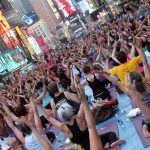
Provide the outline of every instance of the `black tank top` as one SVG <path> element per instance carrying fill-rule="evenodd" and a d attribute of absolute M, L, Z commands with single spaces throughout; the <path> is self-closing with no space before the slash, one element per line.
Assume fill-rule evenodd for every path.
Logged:
<path fill-rule="evenodd" d="M 62 105 L 60 104 L 67 103 L 68 103 L 69 100 L 65 97 L 64 93 L 61 93 L 59 96 L 53 97 L 54 102 L 56 106 L 56 110 L 58 110 L 58 108 Z"/>
<path fill-rule="evenodd" d="M 69 86 L 69 88 L 64 91 L 67 91 L 71 93 L 76 94 L 78 93 L 74 91 L 73 91 Z"/>
<path fill-rule="evenodd" d="M 88 129 L 84 130 L 86 131 L 81 131 L 77 123 L 76 119 L 75 118 L 74 123 L 71 127 L 71 125 L 67 125 L 67 126 L 71 132 L 73 136 L 70 140 L 73 142 L 71 143 L 75 143 L 81 145 L 83 149 L 84 148 L 86 150 L 90 150 L 90 146 L 89 135 Z"/>
<path fill-rule="evenodd" d="M 65 97 L 64 93 L 61 93 L 59 96 L 55 97 L 53 97 L 54 102 L 56 106 L 56 110 L 58 110 L 58 109 L 63 103 L 67 103 L 73 107 L 74 109 L 75 114 L 77 114 L 79 110 L 80 106 L 80 104 L 73 101 L 69 100 Z"/>
<path fill-rule="evenodd" d="M 95 74 L 93 74 L 94 76 L 94 81 L 92 82 L 86 79 L 90 87 L 93 91 L 93 94 L 94 96 L 97 95 L 105 89 L 104 84 L 103 86 L 103 82 L 102 84 L 100 80 L 96 78 Z"/>

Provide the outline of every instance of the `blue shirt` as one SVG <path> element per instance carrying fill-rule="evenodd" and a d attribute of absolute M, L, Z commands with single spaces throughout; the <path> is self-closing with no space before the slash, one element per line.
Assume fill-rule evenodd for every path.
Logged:
<path fill-rule="evenodd" d="M 94 61 L 95 60 L 96 60 L 98 53 L 94 53 L 92 57 Z"/>
<path fill-rule="evenodd" d="M 43 107 L 46 107 L 49 103 L 50 105 L 50 101 L 52 100 L 52 98 L 49 93 L 48 91 L 47 91 L 44 98 L 43 99 Z M 42 95 L 42 93 L 39 89 L 38 94 L 41 95 Z"/>

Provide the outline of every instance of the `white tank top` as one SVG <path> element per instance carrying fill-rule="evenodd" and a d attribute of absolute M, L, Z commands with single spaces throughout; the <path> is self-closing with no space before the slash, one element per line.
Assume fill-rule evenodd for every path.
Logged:
<path fill-rule="evenodd" d="M 40 143 L 38 139 L 34 133 L 31 133 L 31 134 L 25 137 L 25 145 L 24 145 L 26 149 L 27 150 L 45 150 L 43 145 L 41 144 Z M 45 138 L 44 135 L 43 137 Z"/>

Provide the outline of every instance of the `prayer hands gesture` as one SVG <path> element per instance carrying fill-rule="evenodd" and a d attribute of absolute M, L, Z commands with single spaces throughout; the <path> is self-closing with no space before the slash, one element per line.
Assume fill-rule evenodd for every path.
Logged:
<path fill-rule="evenodd" d="M 130 77 L 128 73 L 126 76 L 126 86 L 129 90 L 129 88 L 132 90 L 136 89 L 135 88 L 134 84 L 132 83 Z"/>
<path fill-rule="evenodd" d="M 78 89 L 77 90 L 78 96 L 81 102 L 86 102 L 86 97 L 85 93 L 84 88 L 81 84 L 78 84 Z"/>
<path fill-rule="evenodd" d="M 135 86 L 135 81 L 133 81 L 133 84 L 130 78 L 129 74 L 127 74 L 125 80 L 126 78 L 126 87 L 127 93 L 130 93 L 128 94 L 132 96 L 130 97 L 134 96 L 136 91 Z"/>
<path fill-rule="evenodd" d="M 134 37 L 134 42 L 133 43 L 134 45 L 137 49 L 142 47 L 142 38 L 140 37 Z"/>

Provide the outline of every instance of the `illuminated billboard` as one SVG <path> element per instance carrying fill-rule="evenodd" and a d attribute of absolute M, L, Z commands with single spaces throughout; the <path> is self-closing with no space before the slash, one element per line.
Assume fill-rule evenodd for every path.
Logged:
<path fill-rule="evenodd" d="M 55 0 L 55 2 L 56 2 L 59 9 L 62 13 L 65 18 L 69 17 L 69 15 L 71 15 L 76 12 L 76 10 L 74 6 L 73 5 L 71 0 Z"/>
<path fill-rule="evenodd" d="M 57 12 L 57 10 L 52 1 L 53 0 L 47 0 L 53 11 L 53 12 Z"/>
<path fill-rule="evenodd" d="M 20 37 L 22 41 L 28 50 L 30 54 L 30 55 L 34 55 L 34 53 L 26 38 L 20 28 L 18 27 L 19 26 L 15 27 L 16 31 Z"/>
<path fill-rule="evenodd" d="M 60 24 L 61 20 L 62 21 L 61 17 L 59 13 L 54 4 L 52 0 L 47 0 L 47 1 L 49 4 L 51 8 L 55 15 L 55 16 Z"/>
<path fill-rule="evenodd" d="M 3 15 L 1 11 L 0 12 L 0 35 L 3 40 L 5 43 L 8 49 L 12 49 L 18 46 L 19 45 L 20 45 L 19 41 L 15 35 L 15 34 L 11 28 L 10 27 L 6 19 Z"/>
<path fill-rule="evenodd" d="M 33 20 L 29 17 L 25 15 L 22 17 L 22 19 L 26 24 L 31 25 L 33 22 Z"/>

